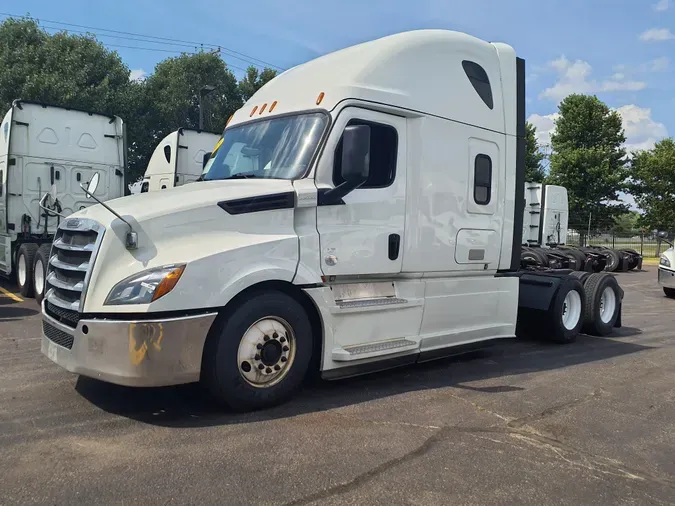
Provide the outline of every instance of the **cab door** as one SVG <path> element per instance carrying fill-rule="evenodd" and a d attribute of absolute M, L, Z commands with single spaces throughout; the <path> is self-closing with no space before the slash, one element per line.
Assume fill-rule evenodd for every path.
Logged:
<path fill-rule="evenodd" d="M 316 181 L 320 196 L 317 208 L 317 228 L 320 239 L 320 260 L 323 273 L 328 276 L 363 276 L 401 273 L 402 264 L 402 242 L 405 220 L 406 154 L 406 119 L 399 117 L 355 107 L 347 107 L 337 117 L 317 168 Z M 344 130 L 348 125 L 366 125 L 370 127 L 370 155 L 368 179 L 361 186 L 344 196 L 340 202 L 322 202 L 321 194 L 343 182 L 341 175 L 342 137 Z"/>

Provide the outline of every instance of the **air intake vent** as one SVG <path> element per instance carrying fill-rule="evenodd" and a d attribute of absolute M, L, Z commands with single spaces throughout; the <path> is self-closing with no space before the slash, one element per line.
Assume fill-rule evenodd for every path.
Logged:
<path fill-rule="evenodd" d="M 74 340 L 74 336 L 67 333 L 55 327 L 47 322 L 43 321 L 43 331 L 46 337 L 51 341 L 65 348 L 70 349 L 72 348 Z"/>
<path fill-rule="evenodd" d="M 227 212 L 232 215 L 249 213 L 281 209 L 290 209 L 294 207 L 295 201 L 294 192 L 287 192 L 277 194 L 258 196 L 246 198 L 218 202 L 218 205 Z"/>

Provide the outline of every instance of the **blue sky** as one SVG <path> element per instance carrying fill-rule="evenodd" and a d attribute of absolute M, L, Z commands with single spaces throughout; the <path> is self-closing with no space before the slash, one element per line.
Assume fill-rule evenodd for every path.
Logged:
<path fill-rule="evenodd" d="M 199 0 L 191 5 L 186 1 L 168 0 L 117 0 L 113 2 L 95 2 L 80 0 L 5 0 L 0 11 L 19 15 L 28 13 L 48 26 L 56 27 L 55 21 L 218 45 L 283 68 L 287 68 L 327 52 L 394 32 L 420 28 L 444 28 L 463 31 L 487 40 L 507 42 L 528 62 L 528 117 L 540 128 L 540 140 L 545 143 L 560 99 L 570 92 L 594 93 L 623 115 L 630 148 L 649 147 L 658 139 L 675 133 L 675 0 L 420 0 L 405 2 L 401 0 L 249 0 L 245 2 Z M 156 63 L 172 53 L 115 47 L 135 74 L 150 73 Z M 181 47 L 101 36 L 103 43 L 141 47 L 152 47 L 168 52 Z M 238 67 L 246 67 L 248 62 L 225 54 L 224 60 Z"/>

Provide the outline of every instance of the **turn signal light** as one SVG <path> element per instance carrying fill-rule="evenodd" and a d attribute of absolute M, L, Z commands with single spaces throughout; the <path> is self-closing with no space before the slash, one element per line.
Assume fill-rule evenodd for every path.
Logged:
<path fill-rule="evenodd" d="M 316 105 L 320 105 L 324 97 L 324 92 L 321 92 L 318 96 L 316 103 Z"/>
<path fill-rule="evenodd" d="M 168 274 L 166 276 L 160 283 L 157 287 L 152 297 L 152 301 L 154 301 L 173 290 L 173 289 L 179 280 L 186 266 L 183 265 L 175 269 Z"/>

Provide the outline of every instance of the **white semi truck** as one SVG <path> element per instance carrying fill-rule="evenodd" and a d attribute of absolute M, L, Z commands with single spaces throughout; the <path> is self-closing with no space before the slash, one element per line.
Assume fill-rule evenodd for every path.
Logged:
<path fill-rule="evenodd" d="M 53 237 L 62 218 L 91 204 L 79 184 L 88 182 L 97 173 L 100 179 L 98 199 L 105 200 L 124 196 L 125 141 L 123 120 L 118 117 L 27 101 L 16 100 L 0 124 L 0 275 L 15 277 L 21 294 L 26 297 L 34 296 L 40 302 L 43 298 L 45 273 Z M 40 207 L 39 203 L 45 195 L 49 195 L 48 211 Z"/>
<path fill-rule="evenodd" d="M 203 172 L 205 155 L 209 154 L 220 139 L 220 134 L 184 128 L 180 128 L 166 136 L 156 147 L 152 155 L 140 186 L 140 193 L 166 189 L 181 185 L 198 180 Z"/>
<path fill-rule="evenodd" d="M 529 332 L 556 343 L 570 343 L 583 330 L 605 336 L 621 324 L 622 291 L 614 277 L 604 273 L 591 274 L 584 285 L 567 270 L 524 270 L 520 267 L 524 200 L 525 111 L 525 65 L 510 46 L 444 30 L 420 30 L 393 35 L 328 54 L 287 71 L 262 87 L 231 119 L 200 183 L 115 200 L 80 211 L 61 223 L 48 276 L 50 287 L 43 305 L 42 352 L 68 371 L 127 386 L 152 386 L 201 381 L 217 399 L 235 409 L 251 410 L 287 400 L 314 366 L 329 380 L 437 358 Z M 67 257 L 74 250 L 80 256 L 77 264 Z"/>
<path fill-rule="evenodd" d="M 658 270 L 658 282 L 667 297 L 671 298 L 675 298 L 675 247 L 672 242 L 668 241 L 668 234 L 664 231 L 658 233 L 658 237 L 662 240 L 668 243 L 670 247 L 660 255 Z"/>

